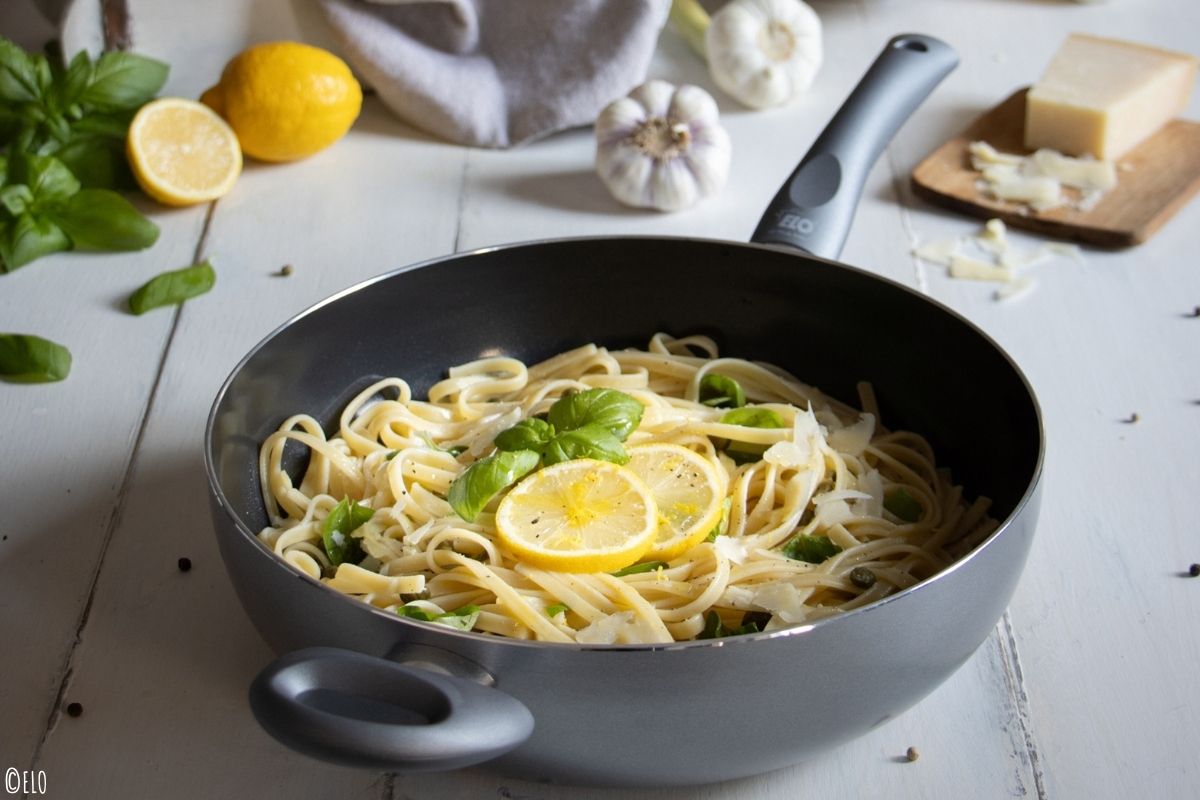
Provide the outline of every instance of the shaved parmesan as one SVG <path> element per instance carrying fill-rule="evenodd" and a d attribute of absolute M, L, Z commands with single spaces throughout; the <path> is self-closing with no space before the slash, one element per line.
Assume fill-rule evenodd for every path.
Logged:
<path fill-rule="evenodd" d="M 951 260 L 950 267 L 950 275 L 954 278 L 1004 282 L 1011 281 L 1014 277 L 1011 269 L 963 255 L 954 255 Z"/>
<path fill-rule="evenodd" d="M 1006 300 L 1023 294 L 1035 285 L 1033 279 L 1019 272 L 1056 257 L 1068 257 L 1082 262 L 1082 251 L 1077 245 L 1059 242 L 1043 242 L 1032 250 L 1019 250 L 1012 245 L 1007 235 L 1007 229 L 1001 219 L 990 219 L 976 236 L 940 240 L 915 249 L 913 254 L 922 259 L 948 267 L 950 276 L 956 278 L 999 282 L 1003 284 L 994 294 L 995 300 Z"/>
<path fill-rule="evenodd" d="M 817 496 L 813 501 L 815 508 L 815 516 L 821 528 L 825 528 L 854 519 L 856 515 L 852 511 L 845 499 L 832 499 L 826 502 L 822 502 L 822 496 Z"/>
<path fill-rule="evenodd" d="M 949 267 L 952 255 L 960 248 L 960 241 L 957 237 L 932 241 L 917 247 L 913 252 L 917 257 L 928 262 Z"/>
<path fill-rule="evenodd" d="M 968 145 L 972 167 L 982 175 L 980 190 L 997 199 L 1020 204 L 1038 212 L 1065 206 L 1082 211 L 1092 208 L 1099 202 L 1104 192 L 1117 186 L 1117 167 L 1110 161 L 1101 161 L 1089 156 L 1075 158 L 1050 149 L 1040 149 L 1028 156 L 1000 152 L 986 142 L 978 141 Z M 1062 187 L 1069 187 L 1073 192 L 1065 193 Z"/>
<path fill-rule="evenodd" d="M 576 640 L 581 643 L 592 644 L 615 644 L 623 635 L 627 636 L 631 632 L 627 629 L 635 627 L 633 611 L 623 611 L 606 616 L 579 630 L 576 635 Z"/>
<path fill-rule="evenodd" d="M 840 452 L 855 456 L 860 455 L 867 446 L 874 434 L 875 426 L 875 419 L 873 415 L 868 413 L 863 413 L 855 424 L 832 431 L 828 437 L 829 444 Z"/>
<path fill-rule="evenodd" d="M 995 300 L 1006 300 L 1017 296 L 1031 289 L 1035 284 L 1034 280 L 1027 276 L 1020 276 L 1014 280 L 1000 287 L 994 293 Z"/>
<path fill-rule="evenodd" d="M 807 466 L 811 458 L 812 451 L 807 442 L 796 443 L 787 441 L 782 441 L 770 446 L 763 454 L 763 460 L 777 466 L 801 469 Z"/>
<path fill-rule="evenodd" d="M 778 581 L 766 585 L 755 593 L 754 598 L 755 604 L 776 615 L 787 623 L 796 623 L 803 622 L 807 616 L 807 612 L 804 606 L 806 595 L 797 590 L 792 584 Z"/>
<path fill-rule="evenodd" d="M 723 536 L 717 536 L 713 544 L 714 548 L 716 552 L 730 561 L 739 565 L 745 562 L 749 554 L 749 548 L 745 543 L 736 538 L 727 535 Z"/>

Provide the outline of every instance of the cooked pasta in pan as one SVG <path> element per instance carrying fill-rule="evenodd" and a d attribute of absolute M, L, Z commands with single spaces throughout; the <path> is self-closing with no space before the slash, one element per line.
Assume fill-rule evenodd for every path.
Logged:
<path fill-rule="evenodd" d="M 919 434 L 883 429 L 869 384 L 860 385 L 861 412 L 840 404 L 771 365 L 720 356 L 710 338 L 655 335 L 645 350 L 611 350 L 588 344 L 529 367 L 515 358 L 489 357 L 455 367 L 419 401 L 401 378 L 386 378 L 364 389 L 345 408 L 331 437 L 313 417 L 301 413 L 286 420 L 260 447 L 260 478 L 270 524 L 259 535 L 263 543 L 294 568 L 348 595 L 400 615 L 475 632 L 535 640 L 597 644 L 659 643 L 773 630 L 844 612 L 906 588 L 941 570 L 995 530 L 985 498 L 968 503 Z M 293 478 L 284 467 L 290 442 L 310 450 L 304 473 Z"/>

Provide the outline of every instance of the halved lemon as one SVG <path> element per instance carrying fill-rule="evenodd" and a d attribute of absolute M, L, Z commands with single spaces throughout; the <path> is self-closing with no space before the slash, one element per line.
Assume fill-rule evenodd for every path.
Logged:
<path fill-rule="evenodd" d="M 242 156 L 237 137 L 227 123 L 214 111 L 201 103 L 181 98 L 160 98 L 144 105 L 133 118 L 127 134 L 126 147 L 128 158 L 136 180 L 147 194 L 164 204 L 180 206 L 211 201 L 224 195 L 232 188 L 242 169 Z"/>
<path fill-rule="evenodd" d="M 656 538 L 646 556 L 654 559 L 669 560 L 682 553 L 705 538 L 721 519 L 722 504 L 726 491 L 726 482 L 714 464 L 699 454 L 680 445 L 665 443 L 653 443 L 628 448 L 630 459 L 625 468 L 636 474 L 650 490 L 658 509 L 658 522 Z"/>
<path fill-rule="evenodd" d="M 589 459 L 578 459 L 562 462 L 542 469 L 517 484 L 500 503 L 495 518 L 498 540 L 521 560 L 536 567 L 563 572 L 604 572 L 617 570 L 636 562 L 651 545 L 658 529 L 658 511 L 650 491 L 632 471 L 612 463 Z"/>

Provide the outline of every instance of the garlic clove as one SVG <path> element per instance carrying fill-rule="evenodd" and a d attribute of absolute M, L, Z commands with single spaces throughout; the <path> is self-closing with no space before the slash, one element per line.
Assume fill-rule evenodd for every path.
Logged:
<path fill-rule="evenodd" d="M 647 185 L 647 193 L 648 205 L 659 210 L 674 211 L 694 206 L 700 198 L 700 191 L 697 182 L 691 178 L 685 158 L 677 158 L 662 163 L 652 170 Z"/>
<path fill-rule="evenodd" d="M 597 157 L 597 172 L 618 201 L 634 207 L 652 207 L 650 192 L 648 188 L 655 164 L 636 148 L 623 143 L 619 143 L 614 146 L 598 150 Z"/>
<path fill-rule="evenodd" d="M 698 87 L 690 85 L 684 85 L 673 94 L 666 112 L 667 119 L 676 120 L 688 120 L 690 124 L 686 127 L 697 127 L 697 123 L 707 126 L 717 123 L 719 116 L 719 110 L 715 101 L 710 94 Z"/>
<path fill-rule="evenodd" d="M 644 111 L 644 116 L 657 116 L 664 117 L 668 115 L 672 99 L 676 91 L 676 87 L 667 81 L 655 79 L 646 82 L 636 88 L 629 94 L 629 98 L 639 104 Z"/>

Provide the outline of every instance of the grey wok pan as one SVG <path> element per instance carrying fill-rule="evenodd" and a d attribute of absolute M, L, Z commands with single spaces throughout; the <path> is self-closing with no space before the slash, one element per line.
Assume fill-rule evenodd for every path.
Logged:
<path fill-rule="evenodd" d="M 778 769 L 865 732 L 919 701 L 961 665 L 988 635 L 1010 598 L 1027 554 L 1037 513 L 1043 439 L 1037 401 L 1020 371 L 995 343 L 962 317 L 906 287 L 830 260 L 840 251 L 866 172 L 896 128 L 957 62 L 949 47 L 927 36 L 907 35 L 893 39 L 779 194 L 749 244 L 674 238 L 567 239 L 494 248 L 405 267 L 356 285 L 300 314 L 265 339 L 238 365 L 217 396 L 206 430 L 205 454 L 214 524 L 224 561 L 245 610 L 280 658 L 255 679 L 249 696 L 255 716 L 272 735 L 297 750 L 334 762 L 398 771 L 452 769 L 481 762 L 505 774 L 572 784 L 661 785 L 713 782 Z M 338 594 L 281 563 L 254 536 L 267 522 L 256 475 L 258 446 L 284 418 L 302 409 L 332 423 L 344 402 L 376 376 L 401 375 L 421 394 L 450 366 L 499 351 L 533 361 L 591 340 L 612 347 L 643 345 L 654 332 L 712 335 L 726 354 L 775 363 L 837 398 L 853 399 L 856 380 L 872 380 L 887 424 L 922 432 L 970 495 L 990 495 L 1002 526 L 967 557 L 919 585 L 842 616 L 787 630 L 667 645 L 605 646 L 528 642 L 465 632 L 402 618 Z"/>

